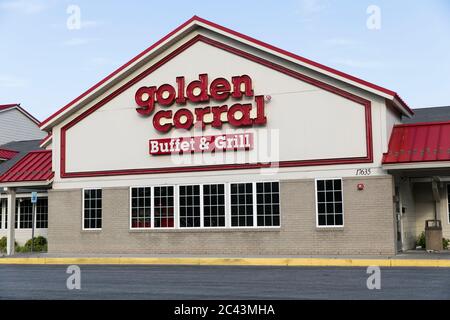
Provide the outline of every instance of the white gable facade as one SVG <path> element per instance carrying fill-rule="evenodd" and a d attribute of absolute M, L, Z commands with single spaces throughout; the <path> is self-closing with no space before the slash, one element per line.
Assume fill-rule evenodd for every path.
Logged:
<path fill-rule="evenodd" d="M 387 151 L 389 135 L 393 127 L 408 110 L 396 96 L 390 92 L 299 59 L 199 18 L 193 18 L 43 123 L 42 128 L 53 133 L 48 148 L 53 151 L 53 184 L 49 196 L 49 251 L 57 253 L 148 253 L 273 255 L 278 254 L 394 254 L 398 248 L 393 203 L 393 179 L 382 167 L 382 154 Z"/>

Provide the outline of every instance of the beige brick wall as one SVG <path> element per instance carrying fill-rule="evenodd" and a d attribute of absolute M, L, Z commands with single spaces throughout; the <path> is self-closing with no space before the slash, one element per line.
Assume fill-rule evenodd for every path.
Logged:
<path fill-rule="evenodd" d="M 314 180 L 281 181 L 281 229 L 239 230 L 173 230 L 129 231 L 129 188 L 115 188 L 103 189 L 103 229 L 99 231 L 81 231 L 81 190 L 53 190 L 49 192 L 49 228 L 48 233 L 50 253 L 129 253 L 150 254 L 169 253 L 173 254 L 246 255 L 289 255 L 310 254 L 315 255 L 328 254 L 395 254 L 392 195 L 392 178 L 388 176 L 344 179 L 344 228 L 337 230 L 325 230 L 316 228 Z M 365 191 L 357 191 L 356 183 L 365 183 Z"/>

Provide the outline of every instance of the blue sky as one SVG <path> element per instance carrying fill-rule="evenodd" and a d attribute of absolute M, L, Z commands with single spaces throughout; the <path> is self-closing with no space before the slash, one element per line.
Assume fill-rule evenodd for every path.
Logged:
<path fill-rule="evenodd" d="M 0 0 L 0 104 L 19 102 L 41 121 L 195 14 L 240 32 L 398 92 L 413 107 L 450 105 L 450 0 L 413 1 L 409 0 L 360 0 L 226 1 L 139 1 L 135 0 L 119 1 L 97 0 L 82 1 L 48 0 Z M 68 30 L 66 22 L 70 15 L 66 12 L 69 5 L 78 5 L 81 13 L 81 28 L 77 30 Z M 369 29 L 366 24 L 368 17 L 367 8 L 375 4 L 381 12 L 380 29 Z"/>

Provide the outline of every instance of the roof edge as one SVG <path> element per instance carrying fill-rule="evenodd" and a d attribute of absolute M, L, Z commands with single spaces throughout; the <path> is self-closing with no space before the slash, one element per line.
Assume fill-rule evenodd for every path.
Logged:
<path fill-rule="evenodd" d="M 131 65 L 173 36 L 184 28 L 194 22 L 198 22 L 221 31 L 250 42 L 255 45 L 260 46 L 266 49 L 296 60 L 311 66 L 361 85 L 384 94 L 388 96 L 394 103 L 401 106 L 400 111 L 408 116 L 415 114 L 397 93 L 393 91 L 354 76 L 298 55 L 256 39 L 195 15 L 189 19 L 163 37 L 101 80 L 77 97 L 51 115 L 41 122 L 40 126 L 41 130 L 48 130 L 51 126 L 51 122 L 53 122 L 61 116 L 67 110 L 75 104 L 79 102 L 107 82 Z"/>

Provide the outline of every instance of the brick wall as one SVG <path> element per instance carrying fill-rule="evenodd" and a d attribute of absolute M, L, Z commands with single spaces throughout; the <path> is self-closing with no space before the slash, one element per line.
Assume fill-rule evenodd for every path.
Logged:
<path fill-rule="evenodd" d="M 174 254 L 245 255 L 291 255 L 310 254 L 314 255 L 355 254 L 382 254 L 386 255 L 395 253 L 394 227 L 392 196 L 392 178 L 388 176 L 344 179 L 344 214 L 345 226 L 340 229 L 320 229 L 316 227 L 314 179 L 281 181 L 281 225 L 280 229 L 236 230 L 155 230 L 137 231 L 129 230 L 129 188 L 103 188 L 103 229 L 99 231 L 82 231 L 81 225 L 82 213 L 82 197 L 81 190 L 53 190 L 49 192 L 49 226 L 48 233 L 50 253 L 103 253 Z M 365 191 L 357 191 L 356 183 L 365 183 Z"/>

